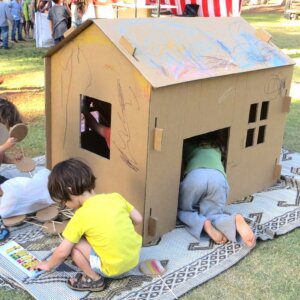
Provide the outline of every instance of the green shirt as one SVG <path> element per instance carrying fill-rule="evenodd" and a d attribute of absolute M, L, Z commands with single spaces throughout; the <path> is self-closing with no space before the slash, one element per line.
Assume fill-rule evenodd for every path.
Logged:
<path fill-rule="evenodd" d="M 184 152 L 184 158 L 186 163 L 186 167 L 184 172 L 184 176 L 191 171 L 197 169 L 202 168 L 206 168 L 218 170 L 223 173 L 226 178 L 224 167 L 222 163 L 221 156 L 221 152 L 219 148 L 215 148 L 208 146 L 199 146 L 195 143 L 186 143 L 183 150 Z"/>

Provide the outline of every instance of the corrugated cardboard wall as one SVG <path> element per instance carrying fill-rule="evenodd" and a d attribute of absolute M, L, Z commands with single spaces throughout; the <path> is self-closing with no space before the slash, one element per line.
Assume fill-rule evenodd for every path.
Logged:
<path fill-rule="evenodd" d="M 52 56 L 51 61 L 51 138 L 52 166 L 56 163 L 70 157 L 81 157 L 92 167 L 97 179 L 96 191 L 102 193 L 119 192 L 143 214 L 144 208 L 144 203 L 146 172 L 147 142 L 150 89 L 148 84 L 140 74 L 95 25 L 92 25 L 58 52 Z M 110 160 L 80 148 L 80 93 L 112 104 L 111 129 L 111 139 Z"/>
<path fill-rule="evenodd" d="M 283 97 L 282 93 L 288 93 L 291 81 L 292 67 L 284 67 L 235 75 L 225 76 L 162 88 L 153 91 L 151 107 L 149 133 L 149 149 L 145 217 L 150 214 L 158 220 L 158 235 L 174 228 L 176 217 L 180 176 L 183 140 L 187 138 L 208 132 L 229 127 L 230 131 L 227 162 L 227 174 L 231 189 L 229 201 L 233 201 L 271 185 L 275 180 L 273 176 L 275 161 L 279 155 L 283 137 L 284 123 L 286 114 L 282 112 Z M 253 127 L 258 127 L 266 124 L 265 143 L 245 148 L 246 137 L 248 128 Z M 153 133 L 156 121 L 156 127 L 163 128 L 162 151 L 158 152 L 153 149 Z M 253 125 L 248 123 L 249 110 L 252 103 L 258 103 L 257 120 Z M 259 121 L 259 114 L 262 101 L 269 101 L 268 120 Z M 149 235 L 145 240 L 152 240 Z M 257 140 L 257 132 L 254 138 Z"/>

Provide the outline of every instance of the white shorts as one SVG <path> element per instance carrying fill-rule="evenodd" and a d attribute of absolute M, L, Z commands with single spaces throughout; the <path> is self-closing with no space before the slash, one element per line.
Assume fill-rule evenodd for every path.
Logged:
<path fill-rule="evenodd" d="M 101 269 L 101 261 L 100 257 L 96 254 L 94 250 L 91 247 L 90 254 L 90 260 L 89 258 L 90 265 L 93 271 L 97 273 L 103 277 L 108 278 L 113 278 L 117 279 L 126 276 L 127 272 L 120 275 L 114 276 L 109 276 L 103 273 Z"/>

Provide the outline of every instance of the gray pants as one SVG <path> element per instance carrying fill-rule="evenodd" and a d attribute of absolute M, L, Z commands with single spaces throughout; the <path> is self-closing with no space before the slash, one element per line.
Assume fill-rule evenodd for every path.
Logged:
<path fill-rule="evenodd" d="M 228 240 L 236 242 L 236 234 L 235 215 L 230 215 L 224 212 L 225 207 L 229 190 L 229 186 L 225 177 L 219 170 L 200 168 L 189 172 L 181 183 L 179 197 L 179 207 L 178 218 L 188 226 L 188 231 L 199 240 L 203 229 L 204 223 L 207 219 L 211 221 L 214 227 L 225 235 L 228 239 Z"/>

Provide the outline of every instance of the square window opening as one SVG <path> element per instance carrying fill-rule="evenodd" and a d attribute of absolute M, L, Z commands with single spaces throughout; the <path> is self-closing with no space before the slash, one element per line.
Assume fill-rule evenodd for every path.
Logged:
<path fill-rule="evenodd" d="M 183 140 L 182 156 L 181 167 L 181 174 L 180 181 L 184 180 L 184 176 L 190 171 L 190 167 L 195 163 L 195 158 L 198 159 L 196 156 L 190 157 L 191 152 L 193 154 L 195 149 L 199 146 L 207 147 L 219 148 L 221 152 L 221 160 L 226 173 L 227 156 L 228 152 L 228 148 L 230 133 L 230 127 L 206 133 L 189 138 Z M 201 161 L 200 157 L 201 151 L 199 154 L 200 163 L 199 168 L 201 168 Z M 206 161 L 206 158 L 203 160 Z M 206 155 L 205 153 L 202 155 Z M 202 166 L 205 168 L 206 166 Z"/>
<path fill-rule="evenodd" d="M 107 102 L 83 95 L 80 95 L 80 146 L 84 149 L 94 153 L 105 158 L 110 159 L 110 145 L 111 123 L 111 104 Z"/>
<path fill-rule="evenodd" d="M 264 125 L 265 126 L 260 126 L 259 129 L 258 133 L 257 144 L 259 144 L 264 143 L 265 139 L 266 126 Z"/>
<path fill-rule="evenodd" d="M 268 118 L 269 102 L 270 101 L 266 101 L 262 102 L 260 117 L 260 120 L 266 120 Z"/>
<path fill-rule="evenodd" d="M 189 138 L 183 140 L 183 145 L 181 170 L 181 178 L 183 178 L 187 164 L 186 158 L 189 154 L 189 151 L 193 149 L 198 146 L 210 146 L 215 148 L 219 148 L 221 152 L 221 159 L 225 170 L 226 170 L 227 158 L 228 141 L 229 141 L 230 128 L 225 128 L 223 129 L 217 130 Z"/>
<path fill-rule="evenodd" d="M 258 103 L 253 103 L 255 104 L 251 104 L 250 107 L 248 121 L 248 123 L 252 123 L 256 122 L 256 118 L 257 114 Z"/>
<path fill-rule="evenodd" d="M 247 131 L 246 143 L 245 146 L 246 148 L 249 147 L 253 146 L 254 141 L 254 137 L 255 129 L 253 128 L 249 129 Z"/>

